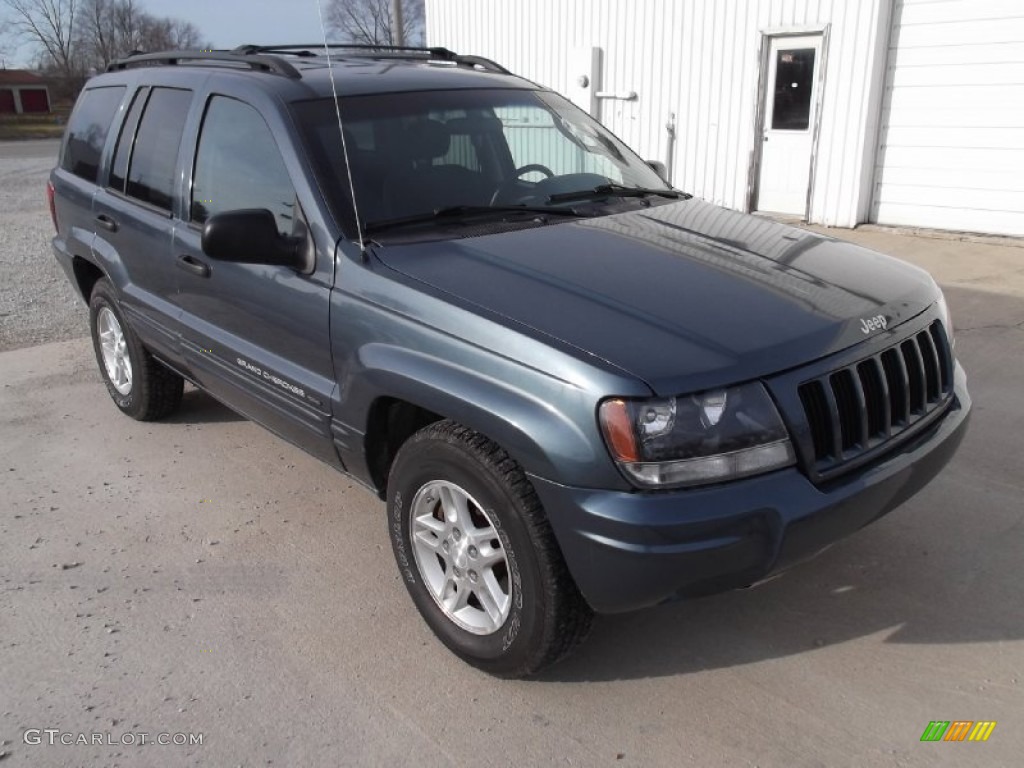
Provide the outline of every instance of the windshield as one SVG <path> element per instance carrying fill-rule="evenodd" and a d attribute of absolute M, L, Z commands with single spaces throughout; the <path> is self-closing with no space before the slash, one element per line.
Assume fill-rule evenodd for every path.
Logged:
<path fill-rule="evenodd" d="M 603 127 L 560 95 L 544 91 L 498 89 L 415 92 L 342 98 L 341 109 L 361 224 L 379 229 L 382 223 L 430 217 L 433 212 L 454 208 L 507 210 L 519 206 L 534 208 L 578 205 L 581 197 L 593 196 L 595 205 L 622 191 L 621 187 L 667 191 L 671 188 L 645 163 Z M 348 184 L 336 114 L 331 99 L 295 103 L 296 115 L 310 148 L 325 193 L 354 233 Z"/>

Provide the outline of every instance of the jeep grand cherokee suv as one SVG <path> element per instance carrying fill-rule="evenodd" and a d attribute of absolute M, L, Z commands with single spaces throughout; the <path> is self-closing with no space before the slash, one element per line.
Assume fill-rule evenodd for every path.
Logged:
<path fill-rule="evenodd" d="M 943 296 L 929 275 L 905 263 L 826 237 L 715 207 L 673 189 L 617 138 L 560 96 L 514 76 L 492 62 L 445 51 L 285 47 L 132 56 L 89 81 L 74 110 L 50 185 L 56 257 L 88 303 L 96 357 L 115 405 L 134 419 L 159 419 L 179 405 L 184 379 L 362 483 L 387 501 L 387 526 L 400 573 L 418 610 L 443 643 L 468 662 L 503 677 L 530 674 L 563 656 L 585 636 L 593 613 L 627 611 L 685 596 L 749 585 L 875 520 L 914 494 L 943 468 L 964 435 L 970 404 Z"/>

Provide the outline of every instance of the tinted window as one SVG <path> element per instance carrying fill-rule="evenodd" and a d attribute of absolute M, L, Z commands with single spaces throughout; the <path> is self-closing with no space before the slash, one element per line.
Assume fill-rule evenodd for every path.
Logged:
<path fill-rule="evenodd" d="M 147 102 L 136 136 L 129 168 L 126 194 L 169 211 L 171 207 L 178 150 L 192 95 L 191 91 L 154 87 Z"/>
<path fill-rule="evenodd" d="M 119 191 L 124 191 L 128 166 L 137 126 L 149 92 L 149 88 L 143 88 L 137 92 L 121 130 L 116 149 L 108 186 Z"/>
<path fill-rule="evenodd" d="M 778 51 L 776 65 L 776 79 L 772 119 L 772 128 L 776 130 L 806 130 L 809 126 L 809 120 L 814 79 L 815 49 L 782 50 Z"/>
<path fill-rule="evenodd" d="M 192 221 L 202 223 L 211 215 L 226 211 L 245 209 L 266 209 L 275 215 L 281 234 L 291 234 L 293 229 L 295 194 L 281 154 L 266 123 L 258 112 L 247 104 L 225 97 L 212 97 L 203 122 L 196 159 L 191 214 Z"/>
<path fill-rule="evenodd" d="M 125 93 L 126 88 L 122 86 L 87 89 L 81 96 L 69 121 L 67 142 L 61 166 L 65 169 L 89 181 L 96 181 L 100 159 L 112 121 Z"/>

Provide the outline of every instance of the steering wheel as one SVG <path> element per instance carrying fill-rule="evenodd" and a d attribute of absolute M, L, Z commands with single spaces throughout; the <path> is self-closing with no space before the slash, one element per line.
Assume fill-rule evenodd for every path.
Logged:
<path fill-rule="evenodd" d="M 534 163 L 525 165 L 516 169 L 514 175 L 501 183 L 492 196 L 490 203 L 492 206 L 497 204 L 512 188 L 518 184 L 521 177 L 526 174 L 532 172 L 538 172 L 543 174 L 549 179 L 555 176 L 553 171 L 543 165 Z"/>

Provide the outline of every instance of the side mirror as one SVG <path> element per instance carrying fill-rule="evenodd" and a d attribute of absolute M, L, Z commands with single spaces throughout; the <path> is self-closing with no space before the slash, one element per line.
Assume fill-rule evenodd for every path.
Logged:
<path fill-rule="evenodd" d="M 668 181 L 668 174 L 666 164 L 657 160 L 649 160 L 645 163 L 653 170 L 654 170 L 663 181 Z"/>
<path fill-rule="evenodd" d="M 304 241 L 300 238 L 288 238 L 279 233 L 274 215 L 266 209 L 245 209 L 219 213 L 210 217 L 203 226 L 201 242 L 203 252 L 214 259 L 230 262 L 285 266 L 301 269 L 304 265 L 301 247 Z"/>

